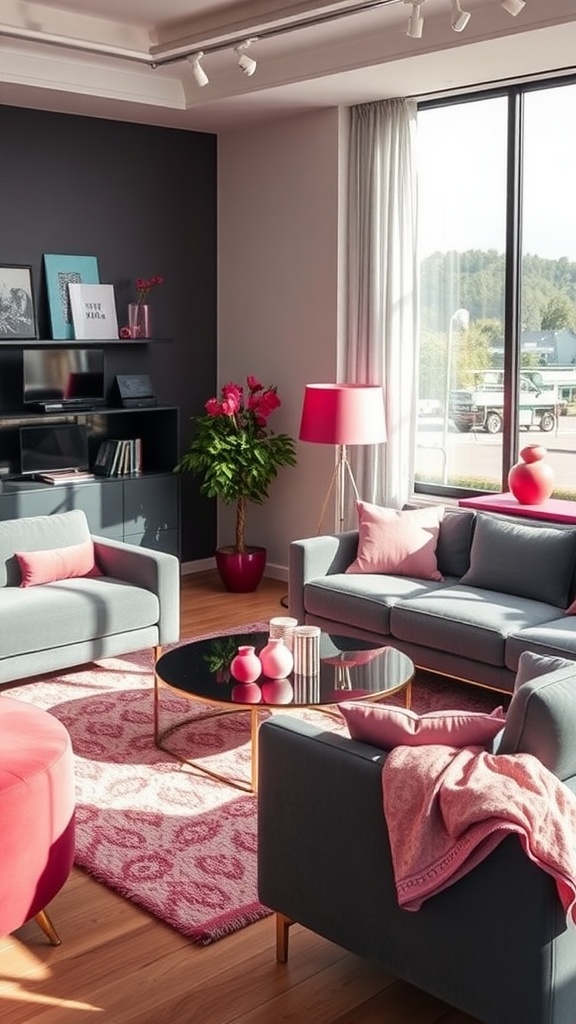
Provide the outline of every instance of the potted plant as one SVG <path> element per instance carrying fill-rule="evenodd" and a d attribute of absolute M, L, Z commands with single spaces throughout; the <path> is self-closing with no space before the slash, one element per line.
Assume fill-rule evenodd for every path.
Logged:
<path fill-rule="evenodd" d="M 218 548 L 216 552 L 216 564 L 226 588 L 237 593 L 255 590 L 262 577 L 266 562 L 266 548 L 246 545 L 247 508 L 249 503 L 262 504 L 268 499 L 270 483 L 276 478 L 279 467 L 296 465 L 295 442 L 289 435 L 273 433 L 267 426 L 269 416 L 281 405 L 276 386 L 264 387 L 254 376 L 247 376 L 245 387 L 235 383 L 226 384 L 221 390 L 221 398 L 210 398 L 205 405 L 205 415 L 191 418 L 195 429 L 187 450 L 176 467 L 176 471 L 193 473 L 201 478 L 200 493 L 206 496 L 220 498 L 225 504 L 236 505 L 235 540 L 234 545 Z"/>

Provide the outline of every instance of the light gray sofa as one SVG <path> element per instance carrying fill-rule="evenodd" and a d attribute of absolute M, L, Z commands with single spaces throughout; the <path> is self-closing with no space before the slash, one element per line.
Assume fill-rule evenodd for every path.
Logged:
<path fill-rule="evenodd" d="M 289 613 L 301 622 L 317 624 L 327 632 L 344 633 L 392 645 L 410 655 L 417 667 L 508 692 L 512 690 L 519 657 L 523 650 L 576 659 L 576 616 L 565 612 L 576 594 L 576 527 L 514 517 L 461 509 L 447 510 L 440 527 L 436 557 L 443 581 L 425 580 L 397 575 L 347 574 L 345 570 L 355 560 L 358 544 L 358 531 L 296 540 L 290 546 L 289 577 Z"/>
<path fill-rule="evenodd" d="M 179 562 L 175 556 L 91 535 L 84 512 L 76 510 L 59 514 L 0 521 L 0 684 L 150 647 L 156 648 L 179 639 Z M 103 575 L 67 579 L 21 588 L 21 571 L 15 552 L 47 551 L 82 544 L 93 539 L 95 559 Z"/>
<path fill-rule="evenodd" d="M 488 1024 L 574 1024 L 576 1009 L 576 926 L 568 927 L 553 878 L 529 859 L 516 835 L 507 837 L 487 858 L 454 884 L 429 899 L 415 913 L 398 907 L 383 805 L 381 774 L 386 755 L 382 750 L 318 728 L 289 716 L 275 715 L 261 725 L 259 736 L 258 832 L 258 889 L 261 902 L 278 913 L 278 960 L 285 960 L 288 952 L 287 920 L 295 921 Z M 498 750 L 504 754 L 532 753 L 576 794 L 576 664 L 567 663 L 521 685 L 512 699 Z"/>

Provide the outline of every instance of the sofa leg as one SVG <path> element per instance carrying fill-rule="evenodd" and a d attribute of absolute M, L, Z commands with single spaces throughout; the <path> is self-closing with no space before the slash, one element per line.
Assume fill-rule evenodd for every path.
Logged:
<path fill-rule="evenodd" d="M 45 910 L 41 910 L 34 918 L 36 922 L 47 937 L 53 946 L 57 946 L 61 944 L 61 940 Z"/>
<path fill-rule="evenodd" d="M 158 646 L 153 647 L 153 662 L 155 666 L 157 662 L 162 654 L 162 646 L 158 645 Z"/>
<path fill-rule="evenodd" d="M 276 958 L 279 963 L 286 963 L 288 958 L 288 950 L 289 930 L 290 926 L 294 923 L 291 919 L 280 913 L 276 913 Z"/>

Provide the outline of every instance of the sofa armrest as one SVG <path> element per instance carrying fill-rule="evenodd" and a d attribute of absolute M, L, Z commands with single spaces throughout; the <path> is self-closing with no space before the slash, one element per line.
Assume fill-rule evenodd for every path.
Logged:
<path fill-rule="evenodd" d="M 153 592 L 158 598 L 160 610 L 158 624 L 160 645 L 176 642 L 180 639 L 180 568 L 179 561 L 174 555 L 132 545 L 92 534 L 97 562 L 104 574 Z"/>
<path fill-rule="evenodd" d="M 294 541 L 290 543 L 289 558 L 289 613 L 300 622 L 305 622 L 304 585 L 311 580 L 328 575 L 343 573 L 356 557 L 358 542 L 358 530 L 331 535 L 323 535 Z"/>
<path fill-rule="evenodd" d="M 267 906 L 350 949 L 368 954 L 370 926 L 353 912 L 358 905 L 374 907 L 374 928 L 378 919 L 373 892 L 375 878 L 387 904 L 393 909 L 396 901 L 382 802 L 381 778 L 383 751 L 279 712 L 262 724 L 259 734 L 258 827 L 258 898 Z"/>

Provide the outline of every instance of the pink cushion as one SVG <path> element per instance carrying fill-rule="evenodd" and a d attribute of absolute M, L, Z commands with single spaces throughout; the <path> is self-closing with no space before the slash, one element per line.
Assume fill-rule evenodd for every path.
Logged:
<path fill-rule="evenodd" d="M 501 706 L 491 713 L 445 710 L 426 713 L 420 715 L 408 709 L 381 704 L 359 703 L 348 702 L 337 705 L 347 723 L 350 735 L 354 739 L 387 749 L 400 745 L 415 746 L 429 744 L 444 744 L 456 747 L 484 745 L 492 741 L 505 724 L 505 715 Z"/>
<path fill-rule="evenodd" d="M 435 506 L 403 511 L 378 506 L 357 501 L 359 537 L 357 557 L 347 569 L 346 573 L 385 573 L 440 581 L 444 578 L 438 570 L 436 552 L 440 522 L 444 514 L 444 506 Z"/>
<path fill-rule="evenodd" d="M 14 552 L 19 564 L 21 575 L 20 587 L 28 587 L 70 578 L 102 575 L 95 561 L 93 541 L 89 540 L 83 543 L 57 549 L 35 551 L 31 552 Z"/>

